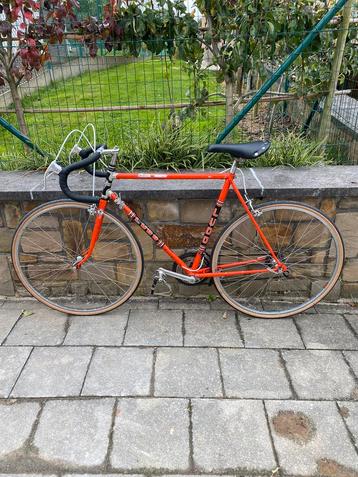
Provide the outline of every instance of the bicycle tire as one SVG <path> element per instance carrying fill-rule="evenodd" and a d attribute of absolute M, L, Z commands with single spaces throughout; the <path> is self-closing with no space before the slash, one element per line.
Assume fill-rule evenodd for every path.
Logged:
<path fill-rule="evenodd" d="M 215 277 L 213 281 L 221 297 L 234 308 L 247 315 L 260 318 L 285 318 L 306 311 L 320 301 L 332 290 L 340 276 L 344 261 L 344 247 L 341 235 L 332 221 L 318 209 L 298 202 L 278 201 L 260 205 L 257 209 L 261 214 L 256 219 L 280 259 L 289 267 L 289 273 L 287 277 L 281 274 L 256 274 L 239 277 Z M 251 258 L 259 253 L 265 260 L 260 266 L 272 269 L 271 259 L 247 214 L 233 220 L 222 232 L 213 247 L 212 260 L 212 271 L 217 271 L 220 263 L 230 263 L 229 257 L 234 255 L 236 259 Z M 265 290 L 260 292 L 260 282 L 265 283 Z M 259 265 L 246 265 L 248 271 Z M 299 248 L 295 251 L 295 245 Z"/>
<path fill-rule="evenodd" d="M 124 222 L 109 211 L 105 211 L 100 236 L 90 259 L 78 270 L 72 265 L 79 255 L 88 248 L 95 216 L 88 205 L 68 200 L 57 200 L 38 206 L 25 216 L 20 223 L 15 233 L 12 244 L 12 261 L 19 280 L 29 293 L 42 303 L 58 311 L 74 315 L 95 315 L 107 312 L 121 305 L 131 297 L 140 283 L 143 272 L 143 253 L 138 239 Z"/>

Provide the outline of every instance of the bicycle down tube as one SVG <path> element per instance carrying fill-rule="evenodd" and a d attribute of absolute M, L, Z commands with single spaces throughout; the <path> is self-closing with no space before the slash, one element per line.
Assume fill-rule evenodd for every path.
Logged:
<path fill-rule="evenodd" d="M 117 193 L 107 189 L 107 197 L 119 206 L 132 222 L 136 223 L 172 260 L 184 270 L 187 275 L 199 278 L 206 278 L 245 275 L 253 275 L 259 273 L 271 273 L 279 270 L 286 271 L 287 267 L 279 260 L 264 233 L 259 226 L 255 218 L 234 181 L 236 173 L 231 171 L 226 173 L 188 173 L 184 174 L 178 173 L 113 173 L 111 178 L 119 180 L 206 180 L 225 180 L 219 195 L 191 267 L 187 266 L 183 260 L 147 225 L 140 218 L 120 197 Z M 218 266 L 218 271 L 212 272 L 210 267 L 200 268 L 201 262 L 222 207 L 232 186 L 240 202 L 254 226 L 264 245 L 276 264 L 273 269 L 263 268 L 249 270 L 221 271 L 231 268 L 262 263 L 266 261 L 266 256 L 258 257 L 251 260 L 227 263 Z M 100 235 L 103 212 L 106 208 L 108 199 L 102 198 L 99 203 L 98 208 L 100 212 L 96 219 L 90 244 L 88 249 L 76 265 L 79 269 L 83 263 L 89 259 Z"/>

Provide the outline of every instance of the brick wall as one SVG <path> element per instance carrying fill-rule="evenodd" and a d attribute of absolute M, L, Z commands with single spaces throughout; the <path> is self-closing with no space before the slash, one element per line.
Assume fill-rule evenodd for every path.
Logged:
<path fill-rule="evenodd" d="M 136 199 L 128 201 L 129 205 L 179 254 L 186 252 L 191 244 L 199 244 L 201 236 L 212 210 L 215 200 L 211 198 L 205 199 L 188 199 L 171 197 L 167 199 Z M 331 301 L 339 298 L 352 299 L 358 299 L 358 199 L 354 197 L 318 197 L 306 196 L 299 199 L 319 208 L 334 220 L 341 232 L 345 243 L 346 251 L 346 263 L 341 280 L 330 295 Z M 26 294 L 21 285 L 17 281 L 11 264 L 10 253 L 12 236 L 17 225 L 23 215 L 41 202 L 25 200 L 4 200 L 0 198 L 0 295 L 12 296 Z M 142 246 L 145 262 L 145 272 L 137 294 L 147 295 L 151 286 L 153 273 L 159 267 L 172 268 L 172 263 L 163 251 L 157 248 L 149 237 L 135 225 L 133 226 Z M 206 285 L 187 286 L 170 279 L 174 291 L 177 296 L 195 296 L 202 295 L 207 296 L 216 292 L 214 287 Z M 230 199 L 224 206 L 211 241 L 213 242 L 225 223 L 238 216 L 242 213 L 237 200 Z M 297 192 L 279 198 L 297 200 Z M 264 202 L 269 201 L 270 197 L 266 196 Z M 260 203 L 262 199 L 257 199 L 256 204 Z"/>

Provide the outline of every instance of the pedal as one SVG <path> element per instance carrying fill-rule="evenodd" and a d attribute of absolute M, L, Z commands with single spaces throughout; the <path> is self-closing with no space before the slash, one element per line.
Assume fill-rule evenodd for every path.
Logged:
<path fill-rule="evenodd" d="M 153 276 L 153 282 L 151 288 L 151 295 L 162 296 L 172 296 L 173 294 L 172 288 L 170 284 L 166 282 L 166 276 L 164 272 L 160 270 L 157 270 Z M 163 286 L 167 288 L 162 291 L 156 291 L 157 286 Z"/>

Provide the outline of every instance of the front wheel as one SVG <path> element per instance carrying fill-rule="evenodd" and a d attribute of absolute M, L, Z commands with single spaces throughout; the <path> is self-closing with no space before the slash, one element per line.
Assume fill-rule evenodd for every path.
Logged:
<path fill-rule="evenodd" d="M 88 205 L 65 200 L 61 200 L 39 206 L 24 217 L 15 233 L 12 246 L 12 259 L 15 270 L 20 280 L 29 293 L 46 305 L 62 312 L 77 315 L 95 315 L 111 310 L 125 302 L 135 291 L 141 279 L 143 268 L 143 260 L 141 248 L 136 238 L 126 225 L 117 217 L 106 211 L 104 215 L 101 233 L 90 259 L 78 269 L 73 265 L 88 249 L 96 216 L 92 207 Z"/>
<path fill-rule="evenodd" d="M 253 273 L 213 278 L 216 288 L 225 301 L 241 312 L 258 318 L 285 318 L 306 311 L 329 293 L 339 278 L 344 263 L 344 248 L 341 236 L 334 224 L 317 209 L 303 204 L 292 202 L 273 202 L 257 207 L 260 214 L 255 218 L 278 258 L 288 268 L 285 273 L 275 271 L 275 264 L 248 215 L 244 215 L 230 223 L 219 237 L 214 247 L 212 258 L 212 268 L 214 272 L 220 271 L 220 265 L 238 262 L 252 262 L 245 265 L 236 265 L 221 271 L 254 271 Z"/>

